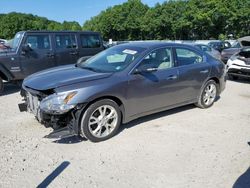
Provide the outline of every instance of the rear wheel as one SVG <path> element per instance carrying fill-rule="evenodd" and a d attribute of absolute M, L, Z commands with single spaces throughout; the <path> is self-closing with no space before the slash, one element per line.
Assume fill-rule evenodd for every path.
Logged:
<path fill-rule="evenodd" d="M 205 85 L 202 90 L 200 94 L 198 103 L 196 103 L 196 107 L 197 106 L 201 108 L 207 108 L 211 107 L 214 103 L 215 100 L 218 94 L 218 86 L 214 80 L 209 80 Z"/>
<path fill-rule="evenodd" d="M 1 95 L 4 89 L 4 84 L 2 78 L 0 76 L 0 93 Z"/>
<path fill-rule="evenodd" d="M 106 140 L 110 138 L 116 134 L 121 123 L 121 113 L 118 105 L 113 101 L 108 99 L 104 99 L 96 102 L 88 107 L 88 109 L 83 113 L 80 125 L 80 136 L 85 137 L 89 140 L 93 142 L 98 142 Z"/>

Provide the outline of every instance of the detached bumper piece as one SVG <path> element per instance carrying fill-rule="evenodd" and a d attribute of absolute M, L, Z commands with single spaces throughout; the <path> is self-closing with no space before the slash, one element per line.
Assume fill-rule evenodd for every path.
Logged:
<path fill-rule="evenodd" d="M 27 103 L 22 103 L 18 104 L 18 105 L 20 113 L 21 112 L 26 112 L 28 110 L 27 105 Z"/>
<path fill-rule="evenodd" d="M 45 97 L 43 93 L 29 89 L 22 91 L 22 95 L 24 98 L 25 103 L 18 104 L 19 108 L 21 112 L 27 111 L 35 115 L 36 119 L 47 128 L 49 127 L 53 128 L 54 131 L 49 135 L 46 137 L 55 138 L 64 138 L 77 135 L 79 134 L 78 126 L 79 124 L 79 116 L 81 112 L 83 105 L 79 105 L 77 109 L 74 109 L 64 114 L 58 115 L 48 114 L 40 109 L 40 101 Z"/>
<path fill-rule="evenodd" d="M 46 128 L 50 127 L 53 128 L 54 131 L 51 133 L 49 137 L 58 137 L 62 138 L 78 135 L 78 119 L 75 114 L 78 112 L 76 111 L 72 111 L 62 115 L 53 115 L 47 114 L 41 111 L 40 112 L 41 122 Z"/>
<path fill-rule="evenodd" d="M 46 136 L 44 137 L 47 138 L 54 139 L 54 138 L 56 139 L 61 138 L 59 139 L 71 137 L 76 135 L 74 134 L 72 134 L 71 130 L 67 127 L 63 127 L 65 128 L 61 128 L 53 131 L 53 132 Z"/>

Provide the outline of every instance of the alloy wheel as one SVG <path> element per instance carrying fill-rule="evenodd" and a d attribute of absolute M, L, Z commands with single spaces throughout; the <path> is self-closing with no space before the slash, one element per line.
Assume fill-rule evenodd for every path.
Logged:
<path fill-rule="evenodd" d="M 208 85 L 207 85 L 204 91 L 203 100 L 204 104 L 208 106 L 212 104 L 214 101 L 216 97 L 217 90 L 215 85 L 212 83 Z"/>
<path fill-rule="evenodd" d="M 114 107 L 113 107 L 109 105 L 103 105 L 94 110 L 94 111 L 91 115 L 88 122 L 88 128 L 90 132 L 94 137 L 101 138 L 105 137 L 109 135 L 113 132 L 117 125 L 118 119 L 118 114 Z"/>

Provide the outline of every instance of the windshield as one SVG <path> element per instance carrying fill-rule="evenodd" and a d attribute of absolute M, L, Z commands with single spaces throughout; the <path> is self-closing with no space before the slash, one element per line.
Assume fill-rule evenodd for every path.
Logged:
<path fill-rule="evenodd" d="M 84 62 L 79 65 L 82 68 L 87 69 L 98 72 L 116 72 L 124 70 L 127 66 L 137 58 L 145 49 L 146 48 L 127 46 L 116 46 L 108 49 L 96 55 Z"/>
<path fill-rule="evenodd" d="M 235 41 L 232 45 L 232 48 L 240 48 L 241 47 L 239 42 Z"/>
<path fill-rule="evenodd" d="M 11 49 L 9 50 L 14 51 L 16 51 L 18 47 L 21 40 L 22 36 L 23 33 L 20 32 L 16 34 L 14 38 L 9 41 L 8 41 L 6 45 L 8 45 Z"/>

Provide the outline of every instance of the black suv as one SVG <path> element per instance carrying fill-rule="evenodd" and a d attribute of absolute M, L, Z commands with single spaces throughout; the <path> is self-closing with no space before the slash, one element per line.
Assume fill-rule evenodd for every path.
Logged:
<path fill-rule="evenodd" d="M 3 80 L 18 83 L 26 77 L 31 74 L 42 70 L 60 65 L 72 64 L 77 62 L 80 57 L 85 59 L 96 54 L 104 49 L 102 39 L 99 33 L 95 32 L 87 31 L 80 32 L 68 31 L 59 31 L 55 32 L 51 31 L 22 31 L 17 33 L 11 43 L 10 48 L 0 52 L 0 94 L 3 90 Z"/>

